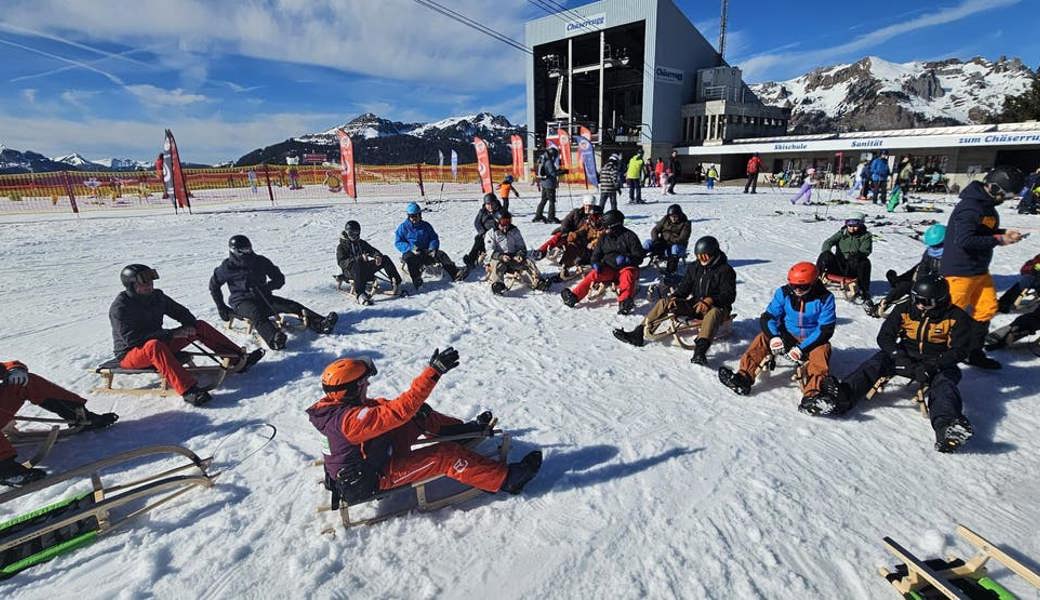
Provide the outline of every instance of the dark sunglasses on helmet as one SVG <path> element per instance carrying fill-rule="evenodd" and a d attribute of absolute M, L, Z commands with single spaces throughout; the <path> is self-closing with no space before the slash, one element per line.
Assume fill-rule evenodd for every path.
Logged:
<path fill-rule="evenodd" d="M 924 298 L 912 292 L 911 296 L 915 305 L 923 309 L 929 310 L 938 307 L 942 301 L 932 298 Z"/>
<path fill-rule="evenodd" d="M 155 280 L 159 279 L 159 275 L 156 269 L 149 269 L 136 274 L 135 281 L 140 284 L 150 284 Z"/>
<path fill-rule="evenodd" d="M 796 292 L 803 293 L 808 292 L 811 288 L 813 284 L 790 284 L 791 288 Z"/>

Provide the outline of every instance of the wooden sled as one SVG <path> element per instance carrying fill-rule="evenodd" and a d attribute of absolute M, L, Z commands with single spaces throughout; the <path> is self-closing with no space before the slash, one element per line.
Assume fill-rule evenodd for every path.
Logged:
<path fill-rule="evenodd" d="M 857 285 L 855 277 L 847 276 L 831 273 L 822 274 L 820 279 L 827 289 L 833 292 L 840 292 L 847 301 L 851 301 L 857 296 Z"/>
<path fill-rule="evenodd" d="M 278 330 L 301 330 L 308 328 L 308 321 L 305 314 L 287 313 L 279 313 L 269 318 Z M 236 327 L 236 321 L 243 324 L 242 330 L 247 334 L 251 335 L 255 333 L 255 328 L 253 323 L 250 319 L 231 312 L 230 318 L 225 323 L 225 328 L 230 331 L 239 331 Z"/>
<path fill-rule="evenodd" d="M 151 446 L 115 455 L 26 485 L 0 495 L 0 504 L 73 480 L 90 479 L 92 489 L 12 519 L 0 525 L 0 579 L 11 577 L 20 571 L 87 544 L 118 529 L 133 519 L 164 504 L 197 487 L 211 487 L 215 476 L 206 473 L 212 459 L 202 459 L 187 449 L 177 446 Z M 187 463 L 125 483 L 106 485 L 102 483 L 102 470 L 147 457 L 165 455 L 187 458 Z"/>
<path fill-rule="evenodd" d="M 350 505 L 344 500 L 334 496 L 330 505 L 317 508 L 319 513 L 338 511 L 344 528 L 374 524 L 415 510 L 419 512 L 432 512 L 448 506 L 464 502 L 487 494 L 482 490 L 471 487 L 450 495 L 436 499 L 429 499 L 426 486 L 447 477 L 439 475 L 400 487 L 382 491 L 363 501 Z M 407 491 L 414 491 L 416 500 L 415 506 L 410 506 L 363 519 L 351 519 L 349 511 L 351 505 L 355 507 L 375 501 L 382 500 Z M 423 445 L 447 442 L 461 442 L 464 447 L 473 449 L 485 440 L 492 439 L 495 434 L 499 434 L 501 440 L 496 453 L 498 461 L 503 464 L 507 462 L 510 443 L 509 434 L 493 428 L 491 436 L 467 434 L 426 439 L 422 438 L 416 441 L 414 445 Z M 334 527 L 327 527 L 322 530 L 323 534 L 334 533 Z M 489 426 L 494 427 L 496 420 Z M 316 464 L 323 464 L 319 459 Z"/>
<path fill-rule="evenodd" d="M 1040 302 L 1040 296 L 1036 288 L 1030 288 L 1023 291 L 1019 296 L 1014 303 L 1014 311 L 1025 313 L 1034 310 Z"/>
<path fill-rule="evenodd" d="M 110 393 L 136 395 L 156 394 L 163 397 L 173 394 L 165 378 L 159 375 L 155 368 L 133 369 L 124 368 L 119 366 L 119 359 L 113 358 L 92 370 L 101 376 L 103 384 L 93 389 L 95 393 Z M 234 368 L 231 357 L 219 357 L 220 365 L 206 366 L 196 365 L 194 360 L 202 354 L 180 352 L 176 354 L 188 372 L 198 379 L 200 384 L 211 389 L 218 387 L 223 381 L 229 371 L 233 372 Z M 151 375 L 159 377 L 158 385 L 134 388 L 130 387 L 114 387 L 115 377 L 128 375 Z"/>
<path fill-rule="evenodd" d="M 928 386 L 920 386 L 913 397 L 918 406 L 921 416 L 928 418 L 929 413 L 926 400 L 927 400 Z M 871 400 L 879 393 L 883 392 L 886 385 L 892 378 L 887 376 L 883 376 L 877 379 L 866 395 L 866 400 Z"/>
<path fill-rule="evenodd" d="M 392 297 L 408 295 L 399 286 L 387 279 L 376 275 L 374 279 L 366 285 L 365 293 L 371 296 L 382 294 Z M 333 276 L 337 289 L 346 294 L 353 296 L 357 296 L 354 286 L 353 280 L 342 274 Z"/>
<path fill-rule="evenodd" d="M 691 316 L 680 316 L 670 313 L 653 323 L 646 323 L 644 327 L 644 339 L 653 341 L 668 336 L 672 336 L 680 347 L 686 350 L 694 350 L 696 346 L 693 341 L 698 336 L 702 321 L 699 317 Z M 716 340 L 728 336 L 732 330 L 732 324 L 736 316 L 734 312 L 719 327 L 712 339 Z"/>
<path fill-rule="evenodd" d="M 921 560 L 889 537 L 883 538 L 886 548 L 902 563 L 892 568 L 880 568 L 879 573 L 906 599 L 919 600 L 946 599 L 967 600 L 980 600 L 985 599 L 1012 600 L 1017 598 L 1000 584 L 988 577 L 986 566 L 988 559 L 994 559 L 1036 588 L 1040 591 L 1040 575 L 1009 555 L 1003 550 L 963 525 L 958 525 L 956 531 L 959 536 L 976 548 L 976 553 L 970 560 L 964 560 L 951 553 L 944 559 Z"/>
<path fill-rule="evenodd" d="M 438 262 L 433 264 L 427 264 L 423 265 L 421 272 L 424 279 L 435 280 L 443 279 L 444 273 L 444 269 Z M 399 272 L 402 276 L 406 276 L 410 273 L 407 266 L 403 260 L 398 264 Z"/>

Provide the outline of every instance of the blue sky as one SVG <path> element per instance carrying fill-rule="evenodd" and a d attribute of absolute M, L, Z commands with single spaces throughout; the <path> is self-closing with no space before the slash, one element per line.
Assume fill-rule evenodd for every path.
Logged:
<path fill-rule="evenodd" d="M 0 26 L 0 145 L 54 155 L 76 151 L 92 159 L 111 156 L 149 159 L 158 151 L 165 126 L 174 129 L 186 160 L 213 162 L 235 158 L 254 148 L 306 132 L 325 130 L 367 110 L 400 121 L 427 121 L 485 110 L 523 121 L 522 53 L 408 0 L 254 0 L 250 2 L 209 2 L 201 0 L 5 0 Z M 897 62 L 925 59 L 1018 56 L 1034 69 L 1040 62 L 1040 38 L 1034 33 L 1040 0 L 951 0 L 943 2 L 872 0 L 859 6 L 825 0 L 773 1 L 731 0 L 727 59 L 744 68 L 749 82 L 790 78 L 813 68 L 873 55 Z M 532 2 L 521 0 L 439 0 L 444 4 L 522 42 L 524 20 L 545 15 Z M 717 39 L 719 0 L 678 0 L 679 6 L 713 43 Z M 584 2 L 564 2 L 573 9 Z"/>

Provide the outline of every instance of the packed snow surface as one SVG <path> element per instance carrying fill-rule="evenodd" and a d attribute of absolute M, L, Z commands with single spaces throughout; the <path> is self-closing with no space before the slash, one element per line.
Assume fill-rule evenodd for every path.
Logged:
<path fill-rule="evenodd" d="M 121 415 L 115 427 L 59 442 L 44 466 L 60 471 L 121 450 L 159 443 L 182 444 L 228 468 L 212 489 L 194 490 L 112 536 L 0 583 L 0 598 L 87 598 L 896 598 L 875 568 L 895 563 L 880 544 L 886 534 L 921 554 L 971 550 L 952 535 L 956 522 L 964 523 L 1036 567 L 1040 558 L 1039 359 L 1022 347 L 997 353 L 1005 368 L 997 373 L 965 368 L 961 389 L 976 435 L 959 455 L 937 454 L 931 428 L 900 384 L 835 421 L 797 413 L 798 394 L 782 370 L 759 381 L 750 397 L 737 397 L 717 382 L 715 367 L 734 364 L 758 328 L 757 319 L 792 262 L 816 259 L 821 241 L 841 226 L 839 221 L 805 222 L 858 210 L 880 213 L 874 206 L 790 207 L 787 191 L 754 196 L 682 184 L 675 199 L 692 219 L 694 236 L 717 235 L 739 276 L 735 332 L 710 350 L 710 369 L 690 365 L 690 354 L 671 342 L 628 347 L 611 336 L 612 327 L 637 325 L 640 315 L 618 317 L 609 298 L 565 308 L 556 285 L 550 293 L 515 290 L 498 298 L 474 274 L 466 284 L 432 283 L 414 295 L 360 307 L 332 286 L 335 244 L 346 219 L 360 220 L 364 237 L 393 257 L 392 232 L 402 218 L 406 196 L 324 206 L 211 208 L 193 215 L 96 213 L 82 219 L 31 217 L 3 221 L 0 354 L 89 397 L 91 410 Z M 489 408 L 514 435 L 513 461 L 535 447 L 545 450 L 545 466 L 521 496 L 490 495 L 430 514 L 414 513 L 373 526 L 321 535 L 334 516 L 315 512 L 328 499 L 320 484 L 319 437 L 303 411 L 321 396 L 318 374 L 337 356 L 368 355 L 379 364 L 370 394 L 392 397 L 406 389 L 438 346 L 458 348 L 462 365 L 444 377 L 429 401 L 436 409 L 467 418 Z M 97 376 L 86 371 L 112 355 L 107 308 L 120 289 L 118 270 L 129 261 L 156 266 L 161 289 L 213 324 L 218 318 L 206 288 L 210 273 L 225 255 L 228 236 L 241 233 L 284 270 L 288 283 L 281 293 L 320 310 L 342 314 L 335 335 L 293 334 L 287 351 L 271 353 L 248 374 L 229 377 L 208 407 L 194 408 L 175 398 L 89 395 Z M 874 352 L 879 322 L 841 299 L 832 368 L 843 376 Z M 440 232 L 442 248 L 457 260 L 469 247 L 479 191 L 428 205 L 425 216 Z M 884 270 L 909 268 L 923 251 L 906 227 L 879 227 L 873 255 L 875 294 L 885 292 Z M 1035 238 L 996 250 L 993 269 L 1002 290 L 1010 285 L 1022 262 L 1037 252 Z M 542 243 L 553 227 L 530 222 L 536 191 L 524 185 L 512 207 L 530 248 Z M 644 238 L 668 205 L 653 189 L 648 206 L 623 206 L 630 227 Z M 64 490 L 54 489 L 0 507 L 3 519 L 62 498 Z M 948 216 L 953 198 L 936 198 L 945 214 L 891 215 L 896 224 Z M 277 426 L 276 440 L 238 466 L 236 461 L 258 447 L 264 422 Z M 1003 567 L 992 566 L 994 578 L 1022 595 L 1028 588 Z M 560 191 L 563 210 L 578 204 L 576 187 Z M 648 311 L 645 288 L 655 274 L 646 268 L 637 313 Z M 1031 226 L 1034 222 L 1003 209 L 1005 224 Z M 245 333 L 231 333 L 238 343 L 256 345 Z"/>

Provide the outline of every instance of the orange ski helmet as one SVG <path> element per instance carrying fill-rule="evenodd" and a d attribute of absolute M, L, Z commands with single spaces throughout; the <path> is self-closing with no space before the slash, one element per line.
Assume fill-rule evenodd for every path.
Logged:
<path fill-rule="evenodd" d="M 363 380 L 375 375 L 379 372 L 371 359 L 367 357 L 357 358 L 358 359 L 348 358 L 339 359 L 331 363 L 324 369 L 321 379 L 323 391 L 334 398 L 353 398 L 357 393 L 360 384 Z"/>
<path fill-rule="evenodd" d="M 807 286 L 811 285 L 816 281 L 818 274 L 815 265 L 809 262 L 798 262 L 789 269 L 788 276 L 788 283 L 794 286 Z"/>

